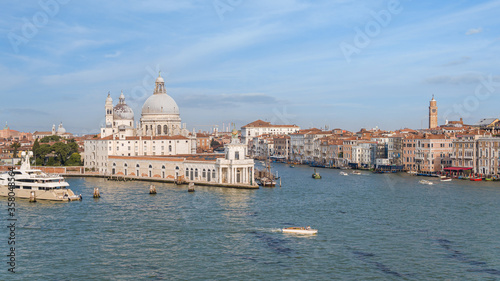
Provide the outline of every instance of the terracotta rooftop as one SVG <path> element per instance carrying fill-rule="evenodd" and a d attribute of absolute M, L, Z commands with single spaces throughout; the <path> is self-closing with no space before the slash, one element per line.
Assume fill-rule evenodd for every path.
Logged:
<path fill-rule="evenodd" d="M 294 125 L 273 125 L 269 122 L 264 121 L 259 119 L 242 127 L 242 128 L 257 127 L 275 127 L 273 128 L 280 127 L 294 127 L 299 128 L 298 126 Z"/>

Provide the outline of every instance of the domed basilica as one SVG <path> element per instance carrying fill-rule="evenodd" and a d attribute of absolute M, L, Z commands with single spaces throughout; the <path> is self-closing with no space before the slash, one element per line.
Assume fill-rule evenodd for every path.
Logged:
<path fill-rule="evenodd" d="M 113 101 L 109 93 L 105 103 L 106 119 L 105 127 L 101 129 L 101 137 L 113 136 L 114 138 L 121 139 L 133 136 L 175 136 L 180 135 L 185 137 L 189 137 L 189 132 L 186 128 L 185 124 L 181 128 L 181 120 L 178 107 L 174 99 L 167 94 L 164 79 L 159 75 L 155 82 L 155 88 L 152 96 L 147 99 L 142 107 L 140 123 L 134 128 L 134 111 L 126 104 L 123 92 L 120 95 L 118 104 L 113 107 Z"/>

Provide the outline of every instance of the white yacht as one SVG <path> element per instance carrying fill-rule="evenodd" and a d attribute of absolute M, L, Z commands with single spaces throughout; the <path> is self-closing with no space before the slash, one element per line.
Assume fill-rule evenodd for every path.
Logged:
<path fill-rule="evenodd" d="M 68 189 L 69 184 L 62 176 L 56 175 L 50 175 L 45 173 L 38 169 L 31 169 L 30 162 L 30 156 L 32 156 L 32 151 L 27 154 L 23 151 L 21 167 L 10 172 L 10 171 L 0 174 L 0 196 L 8 197 L 9 191 L 8 187 L 9 178 L 14 178 L 14 197 L 39 200 L 68 201 L 79 200 L 83 199 L 81 195 L 75 195 L 72 190 Z"/>

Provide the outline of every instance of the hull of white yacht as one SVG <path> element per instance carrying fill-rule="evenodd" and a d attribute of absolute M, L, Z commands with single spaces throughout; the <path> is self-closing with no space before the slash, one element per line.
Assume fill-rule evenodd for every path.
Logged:
<path fill-rule="evenodd" d="M 34 192 L 34 196 L 36 200 L 41 200 L 62 201 L 68 201 L 81 200 L 81 195 L 75 195 L 72 190 L 68 189 L 61 189 L 43 190 L 23 189 L 15 188 L 13 190 L 15 198 L 19 198 L 30 199 L 32 191 Z M 5 197 L 9 197 L 9 190 L 8 186 L 0 186 L 0 196 Z"/>

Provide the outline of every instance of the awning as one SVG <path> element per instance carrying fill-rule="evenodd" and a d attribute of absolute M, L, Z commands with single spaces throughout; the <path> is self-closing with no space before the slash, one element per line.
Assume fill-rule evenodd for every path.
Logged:
<path fill-rule="evenodd" d="M 445 171 L 462 171 L 471 170 L 474 168 L 469 167 L 465 168 L 467 167 L 447 167 L 449 168 L 444 168 Z"/>

